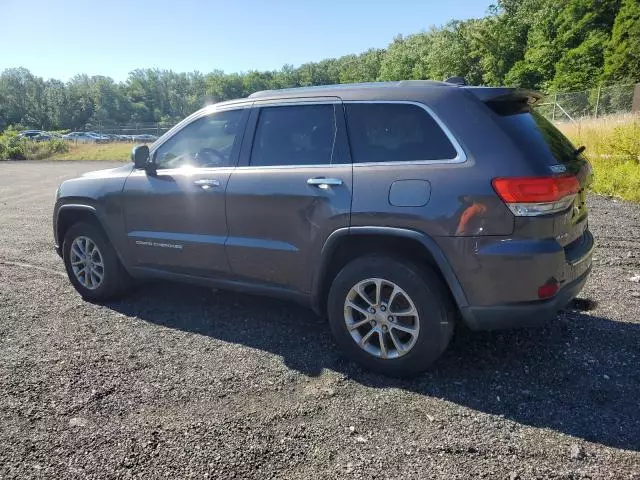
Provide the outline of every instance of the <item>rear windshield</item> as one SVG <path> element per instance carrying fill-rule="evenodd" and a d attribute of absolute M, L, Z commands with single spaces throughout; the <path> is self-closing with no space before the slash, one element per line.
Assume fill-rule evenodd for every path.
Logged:
<path fill-rule="evenodd" d="M 501 114 L 494 109 L 499 116 L 499 123 L 522 148 L 529 153 L 531 158 L 538 158 L 543 159 L 548 158 L 550 153 L 560 164 L 570 162 L 576 158 L 576 149 L 568 139 L 551 123 L 535 110 L 512 114 Z"/>

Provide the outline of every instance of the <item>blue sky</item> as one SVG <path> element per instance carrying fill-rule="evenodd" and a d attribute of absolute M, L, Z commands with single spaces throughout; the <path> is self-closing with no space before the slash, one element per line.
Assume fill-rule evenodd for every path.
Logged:
<path fill-rule="evenodd" d="M 67 80 L 76 73 L 101 74 L 123 81 L 134 68 L 166 68 L 182 72 L 198 70 L 205 73 L 217 68 L 229 72 L 278 69 L 285 64 L 299 64 L 363 51 L 372 47 L 384 47 L 398 34 L 415 33 L 454 19 L 478 18 L 485 14 L 492 0 L 413 0 L 371 1 L 327 0 L 316 1 L 250 0 L 112 0 L 101 2 L 90 0 L 0 0 L 1 38 L 0 69 L 23 66 L 39 76 Z"/>

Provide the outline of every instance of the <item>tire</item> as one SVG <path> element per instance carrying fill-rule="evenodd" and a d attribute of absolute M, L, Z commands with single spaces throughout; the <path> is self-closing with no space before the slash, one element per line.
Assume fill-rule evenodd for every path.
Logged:
<path fill-rule="evenodd" d="M 419 267 L 404 260 L 380 255 L 359 257 L 346 265 L 336 276 L 329 291 L 327 310 L 331 329 L 338 344 L 350 358 L 367 369 L 380 374 L 396 377 L 412 376 L 424 371 L 444 352 L 454 334 L 455 310 L 447 290 L 435 272 L 427 267 Z M 381 297 L 390 299 L 394 292 L 398 292 L 388 307 L 383 301 L 373 306 L 377 280 L 381 280 Z M 366 342 L 368 352 L 358 344 L 358 338 L 362 341 L 371 329 L 376 329 Z M 409 328 L 417 334 L 405 333 L 400 327 Z M 356 294 L 354 288 L 359 285 L 363 295 Z M 347 306 L 347 300 L 357 305 L 358 309 Z M 377 311 L 374 316 L 366 305 Z M 404 293 L 408 298 L 406 303 L 402 297 Z M 363 305 L 368 316 L 361 312 Z M 361 322 L 363 327 L 352 328 Z M 413 316 L 402 312 L 415 312 Z M 372 328 L 371 318 L 377 326 Z M 352 329 L 348 328 L 347 321 L 351 323 Z M 383 355 L 382 341 L 385 347 Z M 397 311 L 399 316 L 392 315 Z"/>
<path fill-rule="evenodd" d="M 68 277 L 76 290 L 84 299 L 94 301 L 110 299 L 123 293 L 130 285 L 130 278 L 122 266 L 113 247 L 100 227 L 90 223 L 81 222 L 71 226 L 64 237 L 63 246 L 63 258 Z M 84 275 L 77 276 L 72 265 L 72 259 L 78 262 L 79 256 L 71 251 L 74 241 L 82 238 L 89 239 L 97 248 L 99 256 L 94 254 L 94 258 L 102 258 L 102 268 L 97 267 L 98 263 L 93 267 L 98 273 L 102 273 L 102 280 L 92 288 L 87 287 L 83 282 Z M 92 282 L 99 277 L 91 275 L 89 282 Z M 79 269 L 84 265 L 80 264 Z"/>

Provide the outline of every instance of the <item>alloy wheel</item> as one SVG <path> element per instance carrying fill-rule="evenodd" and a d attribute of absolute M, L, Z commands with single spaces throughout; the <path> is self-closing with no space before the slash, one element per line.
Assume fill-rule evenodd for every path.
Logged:
<path fill-rule="evenodd" d="M 90 290 L 94 290 L 100 287 L 103 281 L 104 275 L 104 263 L 102 255 L 96 243 L 88 237 L 84 236 L 78 236 L 72 243 L 70 251 L 70 262 L 75 277 L 82 286 Z"/>
<path fill-rule="evenodd" d="M 344 320 L 351 337 L 358 346 L 373 356 L 384 359 L 394 359 L 407 354 L 414 346 L 418 338 L 420 323 L 418 312 L 413 301 L 405 291 L 393 282 L 379 278 L 369 278 L 359 282 L 350 289 L 344 302 Z"/>

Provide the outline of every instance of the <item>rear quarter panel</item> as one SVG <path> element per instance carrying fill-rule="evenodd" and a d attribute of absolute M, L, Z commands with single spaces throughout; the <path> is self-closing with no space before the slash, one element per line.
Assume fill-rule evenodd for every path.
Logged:
<path fill-rule="evenodd" d="M 491 185 L 492 177 L 523 174 L 521 155 L 512 142 L 492 120 L 489 110 L 471 94 L 459 89 L 434 88 L 412 100 L 426 105 L 455 138 L 464 152 L 466 160 L 458 163 L 445 160 L 440 161 L 380 164 L 354 164 L 354 178 L 352 216 L 352 226 L 388 226 L 413 229 L 433 236 L 506 235 L 513 233 L 514 221 L 509 210 L 496 195 Z M 394 181 L 410 179 L 429 181 L 431 189 L 427 205 L 416 207 L 393 206 L 389 200 L 389 191 Z M 391 98 L 382 100 L 399 100 Z"/>
<path fill-rule="evenodd" d="M 480 305 L 529 300 L 537 287 L 554 275 L 560 276 L 563 254 L 560 245 L 553 240 L 554 233 L 553 220 L 532 225 L 528 219 L 517 225 L 514 216 L 493 190 L 491 182 L 494 177 L 543 175 L 550 173 L 542 167 L 527 161 L 522 151 L 497 123 L 493 113 L 472 94 L 461 89 L 433 88 L 423 96 L 413 99 L 426 104 L 456 139 L 466 156 L 465 162 L 453 163 L 448 161 L 382 165 L 354 165 L 354 195 L 352 211 L 352 226 L 390 226 L 420 231 L 432 237 L 441 248 L 455 272 L 470 303 Z M 404 179 L 421 179 L 429 182 L 431 191 L 428 204 L 417 207 L 397 207 L 389 202 L 388 194 L 392 182 Z M 549 242 L 542 245 L 532 239 L 548 238 Z M 507 248 L 499 248 L 515 239 L 519 239 Z M 513 282 L 524 275 L 526 282 Z"/>

